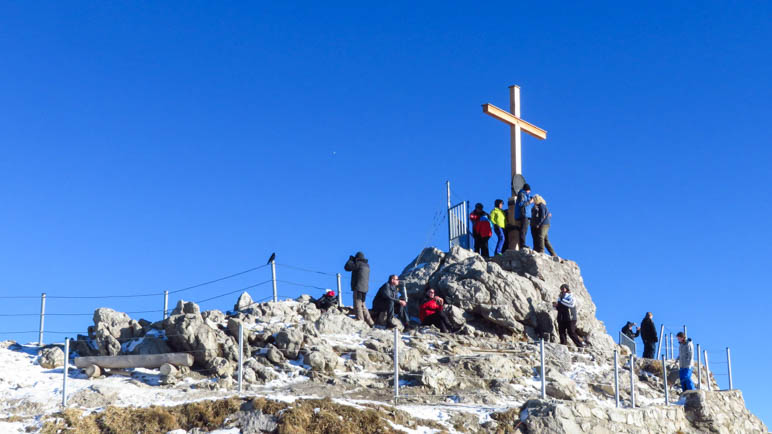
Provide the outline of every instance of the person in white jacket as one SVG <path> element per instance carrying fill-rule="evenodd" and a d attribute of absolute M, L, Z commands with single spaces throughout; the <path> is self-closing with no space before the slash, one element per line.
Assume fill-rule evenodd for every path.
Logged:
<path fill-rule="evenodd" d="M 679 362 L 679 375 L 681 384 L 683 391 L 693 390 L 694 386 L 691 378 L 692 376 L 693 350 L 693 345 L 691 339 L 687 339 L 683 332 L 678 332 L 677 337 L 679 344 L 679 354 L 678 358 Z"/>

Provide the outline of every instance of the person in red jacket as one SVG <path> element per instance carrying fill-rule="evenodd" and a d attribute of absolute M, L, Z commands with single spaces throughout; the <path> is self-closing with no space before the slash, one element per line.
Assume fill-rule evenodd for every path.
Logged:
<path fill-rule="evenodd" d="M 419 316 L 422 325 L 433 325 L 439 328 L 441 332 L 446 333 L 451 331 L 452 327 L 448 319 L 443 310 L 444 304 L 444 300 L 440 297 L 435 295 L 434 289 L 429 287 L 426 290 L 424 299 L 419 310 Z"/>

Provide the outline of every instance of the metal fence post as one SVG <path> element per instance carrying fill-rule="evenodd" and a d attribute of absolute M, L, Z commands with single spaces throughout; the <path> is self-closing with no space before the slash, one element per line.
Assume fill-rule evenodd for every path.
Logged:
<path fill-rule="evenodd" d="M 399 396 L 399 355 L 398 351 L 399 335 L 397 328 L 394 328 L 394 347 L 393 351 L 394 375 L 394 401 L 396 406 Z"/>
<path fill-rule="evenodd" d="M 729 390 L 733 390 L 732 372 L 731 363 L 731 359 L 730 348 L 728 347 L 726 348 L 727 362 L 728 376 L 729 386 Z"/>
<path fill-rule="evenodd" d="M 239 323 L 239 328 L 238 330 L 239 334 L 238 343 L 239 347 L 239 351 L 238 358 L 239 356 L 238 365 L 238 392 L 241 393 L 243 389 L 242 390 L 243 370 L 243 359 L 244 347 L 243 336 L 244 338 L 243 329 L 243 323 Z"/>
<path fill-rule="evenodd" d="M 336 274 L 337 281 L 338 301 L 338 306 L 341 307 L 343 306 L 342 293 L 341 276 L 340 272 Z"/>
<path fill-rule="evenodd" d="M 618 370 L 618 350 L 614 349 L 614 373 L 615 395 L 615 400 L 617 409 L 620 405 L 620 400 Z"/>
<path fill-rule="evenodd" d="M 702 381 L 701 364 L 701 359 L 702 357 L 700 349 L 700 344 L 697 344 L 697 352 L 698 358 L 697 356 L 698 377 L 698 383 L 697 387 L 699 391 L 700 390 L 702 389 L 702 384 L 701 386 Z"/>
<path fill-rule="evenodd" d="M 44 322 L 45 312 L 46 293 L 41 293 L 41 308 L 40 312 L 39 331 L 39 336 L 38 345 L 41 346 L 43 345 Z"/>
<path fill-rule="evenodd" d="M 662 355 L 661 361 L 662 361 L 663 379 L 664 387 L 665 405 L 669 407 L 669 393 L 668 388 L 667 373 L 666 360 L 665 355 Z"/>
<path fill-rule="evenodd" d="M 540 356 L 541 368 L 540 366 L 541 374 L 541 399 L 546 399 L 546 389 L 545 366 L 544 343 L 544 338 L 540 338 Z"/>
<path fill-rule="evenodd" d="M 662 324 L 661 327 L 660 333 L 657 350 L 657 354 L 656 358 L 659 358 L 661 353 L 662 346 L 664 335 L 664 324 Z"/>
<path fill-rule="evenodd" d="M 276 271 L 275 260 L 272 260 L 271 263 L 272 280 L 273 294 L 273 302 L 277 302 L 278 298 L 277 293 L 277 288 Z"/>
<path fill-rule="evenodd" d="M 163 317 L 165 320 L 168 316 L 168 290 L 165 290 L 164 293 L 164 302 Z"/>
<path fill-rule="evenodd" d="M 707 350 L 704 350 L 705 365 L 706 371 L 706 378 L 708 386 L 708 391 L 712 391 L 712 385 L 710 380 L 710 376 L 709 363 Z"/>
<path fill-rule="evenodd" d="M 63 375 L 62 400 L 62 406 L 66 408 L 67 402 L 67 381 L 69 365 L 69 343 L 70 339 L 66 337 L 65 342 L 65 351 Z"/>
<path fill-rule="evenodd" d="M 673 335 L 674 334 L 670 333 L 670 352 L 671 350 L 670 357 L 671 359 L 675 359 L 674 343 L 673 339 Z"/>
<path fill-rule="evenodd" d="M 636 407 L 635 400 L 635 395 L 634 372 L 634 368 L 635 370 L 634 361 L 634 355 L 630 354 L 630 384 L 631 392 L 630 390 L 631 402 L 631 408 L 635 408 Z"/>

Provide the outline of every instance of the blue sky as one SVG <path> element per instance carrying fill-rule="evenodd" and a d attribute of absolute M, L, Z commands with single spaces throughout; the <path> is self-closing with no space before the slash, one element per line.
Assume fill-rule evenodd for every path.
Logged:
<path fill-rule="evenodd" d="M 772 47 L 772 6 L 769 2 L 652 3 L 631 7 L 617 3 L 469 4 L 391 2 L 373 7 L 341 3 L 321 5 L 190 2 L 183 7 L 170 2 L 5 4 L 0 7 L 0 204 L 0 295 L 34 297 L 3 300 L 4 313 L 26 315 L 0 318 L 0 338 L 36 341 L 36 327 L 40 292 L 61 296 L 155 294 L 188 286 L 263 264 L 274 250 L 280 263 L 336 274 L 350 253 L 363 249 L 371 259 L 373 287 L 400 270 L 427 245 L 446 246 L 444 181 L 452 181 L 454 199 L 491 204 L 508 194 L 509 130 L 480 111 L 485 101 L 507 108 L 509 84 L 522 86 L 522 117 L 550 132 L 546 142 L 524 137 L 524 174 L 534 190 L 545 197 L 553 216 L 550 238 L 559 255 L 577 261 L 603 321 L 613 336 L 627 319 L 638 322 L 649 309 L 674 332 L 687 323 L 691 336 L 711 351 L 711 366 L 720 374 L 724 347 L 732 347 L 735 385 L 743 390 L 750 409 L 770 424 L 769 377 L 759 370 L 772 355 L 766 328 L 770 307 L 768 274 L 772 235 L 769 225 Z M 46 330 L 84 333 L 94 308 L 104 306 L 131 312 L 161 310 L 161 296 L 106 299 L 49 299 L 47 312 L 79 314 L 46 317 Z M 178 294 L 188 299 L 203 300 L 269 279 L 267 268 Z M 322 288 L 334 285 L 335 277 L 279 267 L 280 279 Z M 278 292 L 286 297 L 320 290 L 281 283 Z M 229 309 L 236 295 L 203 302 L 202 308 Z M 270 295 L 270 284 L 253 289 L 255 299 Z M 64 338 L 65 334 L 46 334 L 46 342 Z"/>

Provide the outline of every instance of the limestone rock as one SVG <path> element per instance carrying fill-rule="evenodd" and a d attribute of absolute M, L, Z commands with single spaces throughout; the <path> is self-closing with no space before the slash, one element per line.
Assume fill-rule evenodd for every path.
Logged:
<path fill-rule="evenodd" d="M 546 393 L 550 396 L 560 399 L 567 400 L 572 400 L 576 398 L 577 394 L 577 387 L 575 382 L 556 370 L 552 369 L 547 371 L 546 376 Z"/>
<path fill-rule="evenodd" d="M 138 344 L 133 347 L 129 353 L 135 355 L 158 354 L 162 354 L 172 352 L 172 350 L 164 339 L 149 336 L 145 336 Z"/>
<path fill-rule="evenodd" d="M 189 352 L 194 356 L 195 364 L 201 367 L 208 368 L 213 360 L 222 355 L 218 340 L 218 330 L 212 328 L 202 317 L 199 313 L 187 313 L 185 314 L 175 314 L 167 318 L 165 322 L 165 331 L 169 345 L 174 351 Z M 175 312 L 185 311 L 185 307 L 178 304 L 179 309 L 175 309 Z M 190 310 L 195 312 L 197 307 Z"/>
<path fill-rule="evenodd" d="M 38 361 L 40 366 L 47 369 L 53 369 L 64 365 L 64 352 L 58 347 L 48 347 L 41 350 L 39 354 L 39 359 Z"/>
<path fill-rule="evenodd" d="M 285 358 L 283 354 L 274 346 L 268 343 L 267 347 L 266 358 L 272 363 L 276 365 L 281 365 L 285 362 Z"/>
<path fill-rule="evenodd" d="M 234 311 L 245 311 L 251 308 L 255 305 L 253 300 L 249 293 L 245 291 L 239 297 L 234 307 Z"/>
<path fill-rule="evenodd" d="M 293 360 L 297 358 L 304 339 L 302 332 L 298 328 L 284 329 L 275 335 L 275 344 L 278 349 L 281 350 L 285 357 Z"/>
<path fill-rule="evenodd" d="M 361 332 L 367 331 L 371 328 L 365 323 L 341 314 L 335 309 L 329 309 L 328 311 L 324 312 L 316 322 L 316 328 L 323 334 L 345 334 L 350 335 L 357 334 Z"/>
<path fill-rule="evenodd" d="M 421 379 L 421 383 L 435 391 L 437 393 L 441 393 L 455 386 L 458 382 L 455 373 L 449 368 L 441 366 L 430 366 L 424 370 Z"/>
<path fill-rule="evenodd" d="M 222 311 L 216 310 L 210 310 L 202 313 L 202 318 L 207 321 L 209 321 L 213 323 L 218 324 L 222 323 L 226 321 L 226 315 Z"/>

